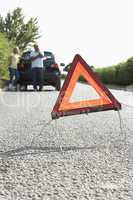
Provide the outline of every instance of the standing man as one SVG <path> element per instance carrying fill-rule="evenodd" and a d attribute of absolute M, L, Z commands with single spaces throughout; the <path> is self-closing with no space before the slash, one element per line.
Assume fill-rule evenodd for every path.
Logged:
<path fill-rule="evenodd" d="M 32 67 L 32 71 L 33 83 L 34 91 L 37 91 L 37 85 L 39 85 L 39 91 L 42 91 L 43 85 L 43 54 L 41 53 L 39 48 L 37 44 L 34 44 L 34 51 L 32 51 L 30 57 L 31 55 Z"/>

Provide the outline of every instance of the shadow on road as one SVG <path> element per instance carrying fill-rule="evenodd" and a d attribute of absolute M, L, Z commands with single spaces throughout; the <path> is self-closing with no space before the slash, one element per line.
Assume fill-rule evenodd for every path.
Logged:
<path fill-rule="evenodd" d="M 54 146 L 48 147 L 42 147 L 30 146 L 26 146 L 24 147 L 23 147 L 12 150 L 4 152 L 2 152 L 0 153 L 0 157 L 13 157 L 18 156 L 33 155 L 44 153 L 58 152 L 63 153 L 61 152 L 74 151 L 81 150 L 96 149 L 97 147 L 98 146 L 82 147 L 73 146 L 65 147 L 52 147 Z"/>
<path fill-rule="evenodd" d="M 33 89 L 29 89 L 25 91 L 26 90 L 20 90 L 22 91 L 18 90 L 19 91 L 15 90 L 10 90 L 7 88 L 8 89 L 3 88 L 2 91 L 7 92 L 15 93 L 18 92 L 34 92 L 34 90 Z M 40 92 L 56 92 L 56 90 L 54 89 L 44 89 Z M 39 92 L 41 91 L 36 91 Z"/>

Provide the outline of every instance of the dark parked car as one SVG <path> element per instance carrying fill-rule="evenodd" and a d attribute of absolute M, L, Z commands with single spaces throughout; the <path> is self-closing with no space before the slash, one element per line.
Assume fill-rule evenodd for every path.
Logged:
<path fill-rule="evenodd" d="M 44 50 L 44 55 L 43 64 L 44 68 L 43 69 L 43 85 L 50 85 L 55 87 L 55 89 L 59 91 L 61 87 L 61 73 L 59 69 L 58 65 L 55 61 L 55 59 L 53 53 L 45 51 Z M 32 73 L 31 68 L 30 51 L 26 51 L 28 52 L 24 52 L 20 60 L 20 63 L 18 64 L 19 74 L 20 72 L 20 77 L 18 82 L 20 85 L 20 88 L 22 88 L 21 86 L 23 86 L 24 90 L 27 90 L 27 86 L 30 85 L 32 85 Z"/>

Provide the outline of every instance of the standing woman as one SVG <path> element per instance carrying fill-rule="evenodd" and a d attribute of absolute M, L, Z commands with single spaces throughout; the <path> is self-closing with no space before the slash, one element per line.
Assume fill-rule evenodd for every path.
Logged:
<path fill-rule="evenodd" d="M 19 52 L 19 48 L 17 47 L 15 47 L 9 58 L 9 71 L 10 81 L 9 88 L 13 86 L 16 86 L 17 84 L 17 82 L 19 78 L 19 72 L 17 68 L 17 66 L 19 62 L 20 56 Z"/>

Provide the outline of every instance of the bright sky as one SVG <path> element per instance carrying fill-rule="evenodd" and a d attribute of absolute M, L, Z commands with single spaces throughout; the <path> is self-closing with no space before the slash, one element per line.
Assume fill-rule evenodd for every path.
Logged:
<path fill-rule="evenodd" d="M 89 63 L 87 64 L 93 65 L 97 67 L 102 66 L 107 66 L 119 63 L 132 56 L 133 56 L 133 10 L 133 0 L 3 0 L 0 8 L 0 12 L 3 16 L 9 11 L 11 11 L 17 7 L 21 7 L 23 10 L 25 16 L 30 17 L 38 17 L 42 38 L 38 40 L 42 50 L 48 50 L 52 51 L 55 55 L 59 63 L 63 62 L 67 64 L 72 61 L 75 54 L 78 53 Z"/>

